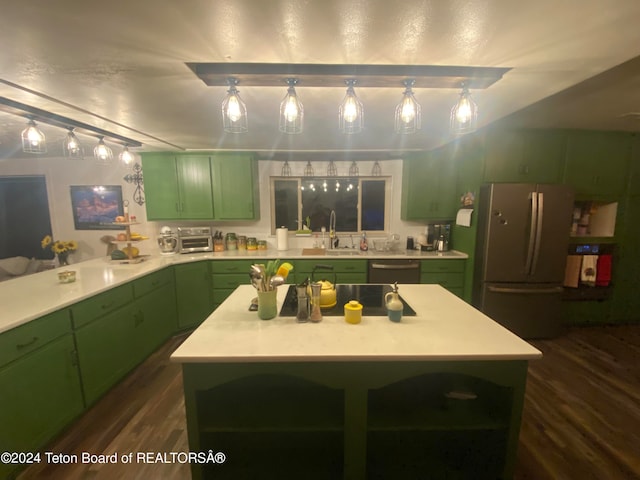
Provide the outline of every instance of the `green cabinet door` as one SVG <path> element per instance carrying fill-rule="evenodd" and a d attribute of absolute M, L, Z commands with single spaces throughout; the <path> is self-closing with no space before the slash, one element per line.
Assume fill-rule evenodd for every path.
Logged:
<path fill-rule="evenodd" d="M 131 303 L 77 329 L 75 333 L 77 345 L 79 363 L 86 403 L 89 405 L 93 403 L 114 384 L 127 373 L 136 362 L 137 356 L 134 351 L 135 341 L 133 335 L 134 329 L 139 313 L 135 310 L 135 305 Z"/>
<path fill-rule="evenodd" d="M 79 374 L 74 355 L 75 351 L 73 336 L 68 333 L 7 365 L 0 369 L 0 450 L 14 452 L 34 452 L 41 448 L 58 433 L 61 429 L 82 412 L 84 407 Z M 7 478 L 12 470 L 20 465 L 11 465 L 0 462 L 0 478 Z"/>
<path fill-rule="evenodd" d="M 142 158 L 143 176 L 144 174 L 145 205 L 148 220 L 154 220 L 175 219 L 180 218 L 180 203 L 181 201 L 178 186 L 178 174 L 176 168 L 175 155 L 159 154 L 143 154 Z"/>
<path fill-rule="evenodd" d="M 254 220 L 259 218 L 258 198 L 259 200 L 258 184 L 257 163 L 251 155 L 213 155 L 211 159 L 211 165 L 213 192 L 214 212 L 215 219 L 224 220 Z"/>
<path fill-rule="evenodd" d="M 401 219 L 406 220 L 449 220 L 454 218 L 458 201 L 455 186 L 455 172 L 453 159 L 448 148 L 436 150 L 422 155 L 405 159 L 403 163 L 401 207 Z"/>
<path fill-rule="evenodd" d="M 147 220 L 194 219 L 213 219 L 213 203 L 211 187 L 211 176 L 209 156 L 204 155 L 144 154 L 142 160 L 145 185 Z"/>
<path fill-rule="evenodd" d="M 177 305 L 178 328 L 182 329 L 195 327 L 210 315 L 213 309 L 212 306 L 211 279 L 209 262 L 203 261 L 199 262 L 179 265 L 175 266 L 176 297 Z"/>
<path fill-rule="evenodd" d="M 179 155 L 176 160 L 176 164 L 179 183 L 178 186 L 180 194 L 180 218 L 185 219 L 210 219 L 214 218 L 213 211 L 213 203 L 210 164 L 209 157 L 204 155 Z"/>
<path fill-rule="evenodd" d="M 172 282 L 165 284 L 136 300 L 136 313 L 134 319 L 134 341 L 135 345 L 134 354 L 136 363 L 143 361 L 175 332 L 177 328 L 177 316 L 175 286 Z"/>
<path fill-rule="evenodd" d="M 566 133 L 562 131 L 541 131 L 519 130 L 517 131 L 490 131 L 485 137 L 485 160 L 483 182 L 497 182 L 560 183 L 562 179 L 566 149 Z"/>
<path fill-rule="evenodd" d="M 611 132 L 576 131 L 568 133 L 567 156 L 564 174 L 564 183 L 573 186 L 577 199 L 617 198 L 622 197 L 626 192 L 628 169 L 631 157 L 632 135 L 627 133 Z"/>

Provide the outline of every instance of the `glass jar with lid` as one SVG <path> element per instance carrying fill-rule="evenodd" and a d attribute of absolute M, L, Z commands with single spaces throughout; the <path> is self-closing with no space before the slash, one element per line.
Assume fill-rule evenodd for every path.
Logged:
<path fill-rule="evenodd" d="M 226 248 L 228 250 L 237 250 L 237 238 L 235 233 L 230 232 L 226 234 L 226 240 L 225 238 Z"/>
<path fill-rule="evenodd" d="M 257 242 L 255 237 L 248 237 L 247 240 L 246 247 L 248 251 L 253 251 L 257 250 Z"/>
<path fill-rule="evenodd" d="M 263 250 L 261 251 L 267 250 L 267 241 L 265 240 L 258 240 L 257 243 L 257 250 Z"/>
<path fill-rule="evenodd" d="M 237 246 L 238 250 L 247 250 L 247 237 L 242 235 L 240 236 L 238 236 L 237 242 Z"/>

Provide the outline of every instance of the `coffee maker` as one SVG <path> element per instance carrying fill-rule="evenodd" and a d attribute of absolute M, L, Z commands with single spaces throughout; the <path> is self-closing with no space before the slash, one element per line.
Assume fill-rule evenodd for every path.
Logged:
<path fill-rule="evenodd" d="M 436 224 L 432 225 L 433 229 L 433 246 L 434 250 L 439 251 L 448 251 L 449 249 L 451 226 L 450 224 Z"/>

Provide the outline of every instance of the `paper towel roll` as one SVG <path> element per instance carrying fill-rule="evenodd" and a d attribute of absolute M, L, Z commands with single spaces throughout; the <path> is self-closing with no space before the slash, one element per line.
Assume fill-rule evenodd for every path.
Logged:
<path fill-rule="evenodd" d="M 276 228 L 277 251 L 283 251 L 288 250 L 288 228 L 284 227 Z"/>

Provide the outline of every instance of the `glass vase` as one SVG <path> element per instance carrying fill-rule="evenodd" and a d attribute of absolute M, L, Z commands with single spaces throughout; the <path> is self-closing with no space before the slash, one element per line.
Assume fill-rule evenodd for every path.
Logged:
<path fill-rule="evenodd" d="M 57 254 L 58 262 L 59 266 L 61 267 L 69 265 L 69 261 L 68 258 L 69 254 L 66 252 L 62 252 L 64 253 L 59 253 Z"/>

